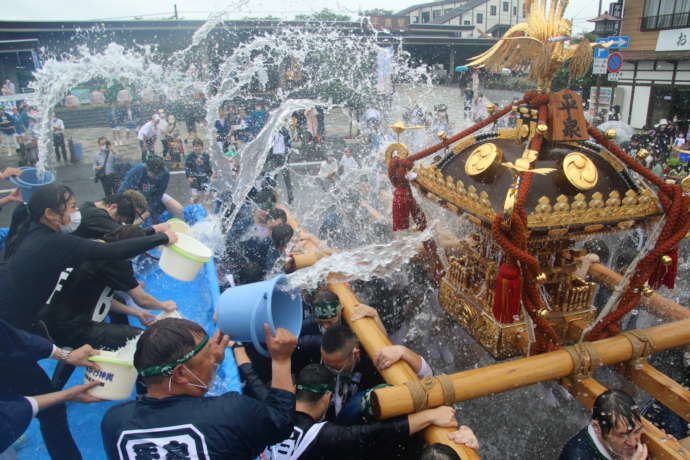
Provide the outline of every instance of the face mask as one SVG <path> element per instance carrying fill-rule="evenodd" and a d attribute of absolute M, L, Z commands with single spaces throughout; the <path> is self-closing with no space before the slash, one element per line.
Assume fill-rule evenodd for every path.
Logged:
<path fill-rule="evenodd" d="M 68 224 L 64 224 L 60 223 L 59 225 L 61 233 L 71 233 L 75 231 L 80 225 L 82 217 L 80 211 L 75 211 L 75 212 L 68 214 L 70 218 L 70 222 Z"/>
<path fill-rule="evenodd" d="M 189 385 L 198 388 L 206 390 L 210 389 L 209 385 L 204 382 L 195 374 L 188 368 L 184 365 L 181 366 L 194 377 L 200 384 L 187 383 Z M 213 382 L 218 368 L 218 364 L 214 364 L 214 368 L 209 382 Z"/>

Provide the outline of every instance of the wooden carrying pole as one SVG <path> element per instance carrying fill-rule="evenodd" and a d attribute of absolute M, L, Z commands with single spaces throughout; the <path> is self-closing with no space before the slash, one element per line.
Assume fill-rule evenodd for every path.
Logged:
<path fill-rule="evenodd" d="M 525 358 L 470 370 L 450 375 L 452 382 L 452 394 L 445 396 L 455 402 L 460 402 L 529 385 L 548 380 L 562 378 L 582 370 L 582 365 L 592 370 L 598 365 L 608 365 L 626 361 L 639 357 L 635 353 L 665 350 L 690 343 L 690 319 L 687 319 L 633 332 L 642 340 L 628 334 L 624 334 L 594 342 L 586 342 L 579 345 Z M 381 418 L 388 418 L 418 411 L 420 407 L 419 392 L 417 392 L 417 407 L 409 387 L 402 385 L 379 389 L 372 393 L 372 404 L 375 414 Z M 422 402 L 425 407 L 436 407 L 444 403 L 444 390 L 440 382 L 434 378 L 433 384 L 426 392 L 426 400 Z"/>
<path fill-rule="evenodd" d="M 350 317 L 359 301 L 347 283 L 338 281 L 331 273 L 329 277 L 328 289 L 339 298 L 339 302 L 343 306 L 342 316 L 358 338 L 362 346 L 373 361 L 379 350 L 392 344 L 384 332 L 379 328 L 374 319 L 366 317 L 353 322 Z M 430 426 L 424 430 L 423 435 L 427 444 L 441 443 L 449 446 L 464 460 L 480 460 L 479 456 L 473 449 L 453 442 L 448 439 L 448 434 L 454 430 L 435 426 Z M 386 382 L 393 385 L 403 384 L 410 381 L 419 382 L 417 375 L 407 363 L 400 361 L 386 369 L 379 371 Z M 318 249 L 313 241 L 305 240 L 303 246 L 307 253 L 300 255 L 292 255 L 297 269 L 306 267 L 313 264 L 326 254 Z M 297 228 L 296 222 L 292 221 L 293 228 Z"/>
<path fill-rule="evenodd" d="M 646 310 L 655 315 L 668 320 L 682 320 L 690 318 L 690 309 L 687 308 L 669 299 L 655 293 L 648 297 L 642 295 L 640 305 Z M 593 263 L 589 269 L 588 274 L 595 280 L 603 284 L 610 289 L 614 289 L 622 280 L 623 276 L 607 267 L 599 263 Z"/>

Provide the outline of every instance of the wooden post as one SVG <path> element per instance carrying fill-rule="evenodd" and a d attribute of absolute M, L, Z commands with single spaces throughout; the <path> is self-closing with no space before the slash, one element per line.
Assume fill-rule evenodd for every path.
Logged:
<path fill-rule="evenodd" d="M 668 320 L 681 320 L 690 318 L 690 309 L 687 308 L 669 299 L 658 294 L 654 293 L 651 297 L 642 296 L 640 304 L 646 310 L 655 315 Z M 603 284 L 610 289 L 614 289 L 624 277 L 618 273 L 599 263 L 595 263 L 591 265 L 588 274 L 595 280 Z"/>
<path fill-rule="evenodd" d="M 576 364 L 568 351 L 562 349 L 556 351 L 470 370 L 450 375 L 453 383 L 454 393 L 453 401 L 459 402 L 570 375 L 575 371 Z M 587 356 L 582 356 L 576 348 L 569 347 L 582 362 L 591 362 L 595 355 L 600 365 L 608 365 L 630 360 L 634 352 L 632 344 L 625 336 L 619 336 L 582 344 L 593 351 Z M 414 412 L 413 398 L 407 386 L 397 385 L 392 387 L 378 389 L 372 393 L 372 405 L 376 415 L 382 418 L 388 418 Z M 656 352 L 690 343 L 690 319 L 688 319 L 637 331 L 650 338 Z M 435 380 L 427 393 L 427 407 L 435 407 L 441 405 L 444 400 L 441 384 Z"/>
<path fill-rule="evenodd" d="M 687 459 L 690 453 L 676 440 L 666 434 L 648 420 L 642 417 L 642 424 L 644 428 L 643 440 L 647 446 L 650 458 L 659 459 Z M 604 386 L 592 378 L 585 378 L 574 383 L 566 380 L 560 382 L 562 385 L 585 406 L 591 409 L 596 398 L 607 390 Z"/>

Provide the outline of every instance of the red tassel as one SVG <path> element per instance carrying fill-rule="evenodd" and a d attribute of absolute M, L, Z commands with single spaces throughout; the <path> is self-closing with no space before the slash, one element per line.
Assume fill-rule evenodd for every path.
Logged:
<path fill-rule="evenodd" d="M 671 257 L 672 261 L 668 266 L 664 265 L 662 261 L 657 262 L 657 266 L 647 282 L 652 289 L 657 289 L 664 285 L 671 289 L 673 289 L 675 285 L 675 280 L 677 276 L 678 254 L 677 246 L 666 255 Z"/>
<path fill-rule="evenodd" d="M 678 270 L 678 248 L 677 246 L 667 254 L 671 257 L 672 261 L 670 265 L 666 267 L 666 273 L 664 277 L 663 282 L 669 289 L 674 289 Z"/>
<path fill-rule="evenodd" d="M 510 265 L 504 263 L 500 266 L 496 280 L 493 311 L 494 316 L 496 320 L 502 323 L 507 324 L 514 322 L 514 316 L 518 315 L 521 297 L 521 286 L 520 271 L 516 266 Z"/>
<path fill-rule="evenodd" d="M 392 206 L 393 231 L 409 229 L 409 219 L 412 197 L 409 189 L 402 187 L 397 187 L 394 191 Z"/>

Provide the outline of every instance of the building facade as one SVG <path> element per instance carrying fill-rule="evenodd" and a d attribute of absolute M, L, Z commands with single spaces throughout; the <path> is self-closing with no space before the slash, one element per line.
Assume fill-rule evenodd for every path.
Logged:
<path fill-rule="evenodd" d="M 620 34 L 630 38 L 629 48 L 620 50 L 624 60 L 614 97 L 614 104 L 620 105 L 624 121 L 636 128 L 651 127 L 662 119 L 672 120 L 674 116 L 681 120 L 688 120 L 690 116 L 690 0 L 625 0 L 621 25 Z"/>
<path fill-rule="evenodd" d="M 450 26 L 463 26 L 460 38 L 478 38 L 485 34 L 497 37 L 502 36 L 509 27 L 525 20 L 525 0 L 452 0 L 450 1 L 439 1 L 415 5 L 400 11 L 395 15 L 408 17 L 411 25 L 420 24 L 432 24 Z"/>

